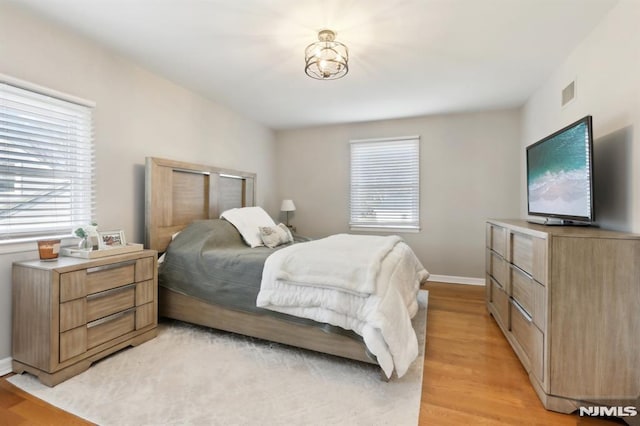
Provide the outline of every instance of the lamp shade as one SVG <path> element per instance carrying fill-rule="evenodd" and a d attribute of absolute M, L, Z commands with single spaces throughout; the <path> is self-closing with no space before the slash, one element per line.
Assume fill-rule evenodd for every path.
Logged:
<path fill-rule="evenodd" d="M 294 203 L 291 199 L 286 199 L 282 201 L 281 208 L 280 210 L 283 211 L 295 211 L 296 209 Z"/>

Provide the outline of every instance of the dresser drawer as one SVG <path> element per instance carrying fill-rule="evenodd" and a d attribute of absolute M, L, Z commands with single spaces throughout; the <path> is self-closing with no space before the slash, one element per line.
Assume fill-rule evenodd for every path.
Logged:
<path fill-rule="evenodd" d="M 511 262 L 522 270 L 531 275 L 533 270 L 533 237 L 527 235 L 516 233 L 511 233 L 511 245 L 512 249 L 511 256 Z"/>
<path fill-rule="evenodd" d="M 60 301 L 63 302 L 83 297 L 92 294 L 133 283 L 135 278 L 136 261 L 126 261 L 62 274 L 60 275 Z"/>
<path fill-rule="evenodd" d="M 494 278 L 497 282 L 504 290 L 508 292 L 508 277 L 509 265 L 503 258 L 493 251 L 488 251 L 488 257 L 487 266 L 489 275 Z"/>
<path fill-rule="evenodd" d="M 504 257 L 506 254 L 506 241 L 507 231 L 505 228 L 488 223 L 487 226 L 487 233 L 486 237 L 487 243 L 487 248 L 491 249 L 500 255 Z"/>
<path fill-rule="evenodd" d="M 491 290 L 490 291 L 490 303 L 494 308 L 496 316 L 496 320 L 501 324 L 504 330 L 508 330 L 509 326 L 509 298 L 506 292 L 504 292 L 494 279 L 490 279 Z"/>
<path fill-rule="evenodd" d="M 533 277 L 537 281 L 546 286 L 547 248 L 547 241 L 544 239 L 515 232 L 511 232 L 511 246 L 510 261 L 515 265 Z"/>
<path fill-rule="evenodd" d="M 516 267 L 512 265 L 510 269 L 510 280 L 511 296 L 526 312 L 532 318 L 534 323 L 542 330 L 545 330 L 546 318 L 545 287 L 538 283 L 530 276 Z"/>
<path fill-rule="evenodd" d="M 530 365 L 530 369 L 542 384 L 544 378 L 543 369 L 543 357 L 544 335 L 534 324 L 531 318 L 517 302 L 512 299 L 510 305 L 511 321 L 511 331 L 513 336 L 524 353 L 527 359 L 522 363 Z"/>

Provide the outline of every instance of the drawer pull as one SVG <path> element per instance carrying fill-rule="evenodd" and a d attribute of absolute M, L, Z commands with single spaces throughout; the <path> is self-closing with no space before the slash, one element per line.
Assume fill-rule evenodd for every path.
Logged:
<path fill-rule="evenodd" d="M 87 328 L 91 328 L 105 323 L 119 318 L 126 315 L 127 314 L 135 311 L 137 307 L 133 307 L 128 309 L 114 314 L 97 320 L 91 322 L 87 324 Z"/>
<path fill-rule="evenodd" d="M 492 248 L 489 250 L 493 253 L 492 254 L 498 257 L 502 260 L 505 260 L 504 256 L 500 254 L 500 253 L 496 251 Z"/>
<path fill-rule="evenodd" d="M 90 268 L 87 269 L 87 274 L 108 270 L 120 268 L 125 266 L 134 265 L 136 262 L 136 260 L 128 260 L 130 261 L 126 261 L 107 265 Z"/>
<path fill-rule="evenodd" d="M 85 300 L 89 301 L 97 299 L 115 294 L 131 289 L 135 288 L 136 284 L 132 283 L 121 287 L 119 287 L 101 292 L 92 294 L 87 296 Z"/>
<path fill-rule="evenodd" d="M 531 280 L 533 280 L 533 279 L 532 275 L 522 269 L 516 265 L 511 263 L 509 263 L 510 268 L 512 269 Z"/>
<path fill-rule="evenodd" d="M 520 313 L 525 319 L 528 323 L 532 323 L 533 319 L 526 311 L 515 299 L 511 298 L 511 301 L 513 305 Z"/>

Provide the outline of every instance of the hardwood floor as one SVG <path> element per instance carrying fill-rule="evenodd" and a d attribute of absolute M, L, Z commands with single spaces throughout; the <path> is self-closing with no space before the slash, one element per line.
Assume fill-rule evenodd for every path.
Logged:
<path fill-rule="evenodd" d="M 36 398 L 7 382 L 4 376 L 0 381 L 0 426 L 35 425 L 63 425 L 67 426 L 84 425 L 91 425 L 93 424 L 48 404 Z"/>
<path fill-rule="evenodd" d="M 427 336 L 420 417 L 420 425 L 576 425 L 608 425 L 620 423 L 615 421 L 567 415 L 546 411 L 531 386 L 528 376 L 494 320 L 487 312 L 484 300 L 485 287 L 452 284 L 428 283 L 425 287 L 429 292 Z"/>
<path fill-rule="evenodd" d="M 536 395 L 524 370 L 494 321 L 487 313 L 484 303 L 484 287 L 449 284 L 428 283 L 425 287 L 429 292 L 427 339 L 420 418 L 420 425 L 608 425 L 622 423 L 618 421 L 589 418 L 581 418 L 576 415 L 564 415 L 545 410 Z M 27 425 L 85 425 L 89 423 L 45 403 L 16 388 L 3 378 L 0 382 L 0 426 Z"/>

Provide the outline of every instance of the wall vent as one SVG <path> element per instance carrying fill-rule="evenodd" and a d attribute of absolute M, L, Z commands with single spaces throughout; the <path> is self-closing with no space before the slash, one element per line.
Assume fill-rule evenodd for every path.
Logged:
<path fill-rule="evenodd" d="M 574 99 L 576 94 L 575 81 L 573 81 L 565 87 L 562 91 L 562 106 L 564 106 Z"/>

